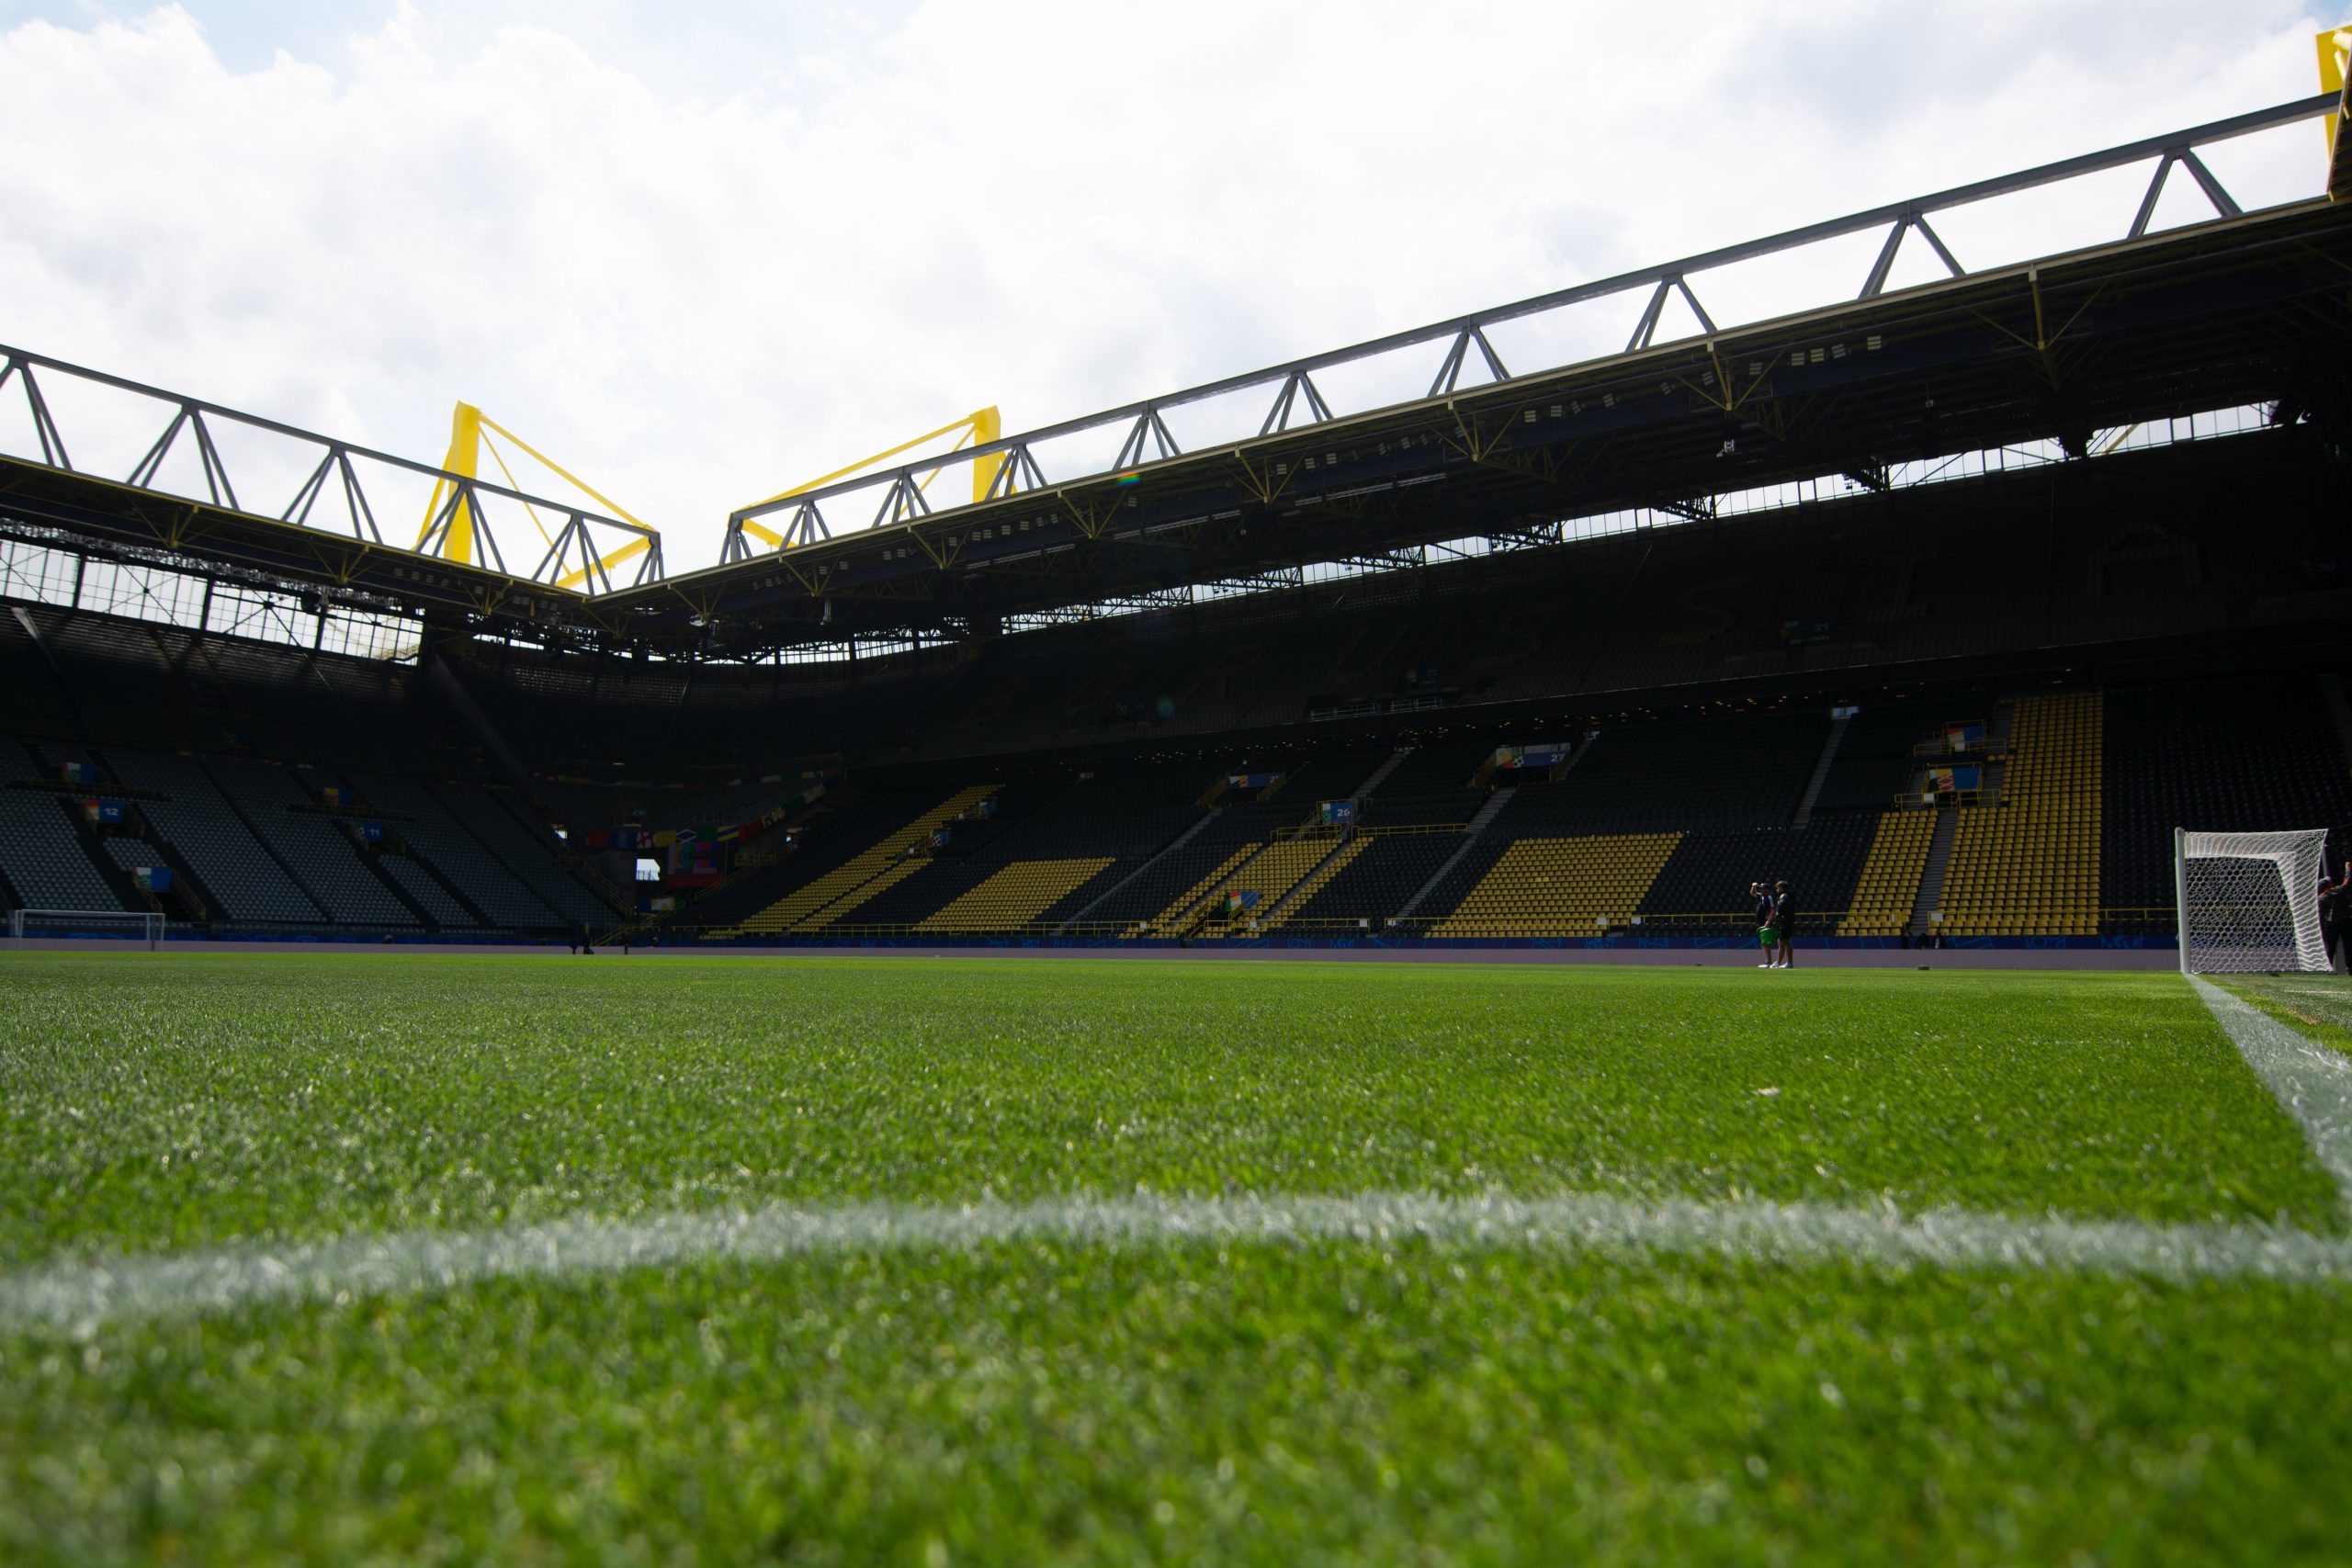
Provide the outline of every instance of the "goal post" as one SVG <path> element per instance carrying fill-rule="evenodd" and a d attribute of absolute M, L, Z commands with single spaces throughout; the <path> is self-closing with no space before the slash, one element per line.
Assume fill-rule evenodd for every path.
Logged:
<path fill-rule="evenodd" d="M 120 935 L 137 940 L 149 951 L 159 949 L 166 931 L 166 916 L 155 911 L 96 910 L 28 908 L 12 910 L 7 915 L 7 932 L 13 945 L 20 948 L 28 934 L 65 938 Z"/>
<path fill-rule="evenodd" d="M 2325 868 L 2326 829 L 2261 832 L 2209 832 L 2175 829 L 2175 879 L 2180 965 L 2183 974 L 2281 971 L 2324 971 L 2330 967 L 2322 931 L 2317 886 Z"/>

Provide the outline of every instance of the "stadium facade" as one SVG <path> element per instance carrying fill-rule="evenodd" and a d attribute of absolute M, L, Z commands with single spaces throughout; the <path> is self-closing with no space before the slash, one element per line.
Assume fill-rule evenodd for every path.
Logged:
<path fill-rule="evenodd" d="M 10 349 L 1 387 L 28 433 L 0 461 L 0 897 L 30 910 L 156 912 L 199 938 L 674 943 L 1705 944 L 1742 941 L 1752 878 L 1792 879 L 1804 941 L 1849 944 L 2170 944 L 2172 829 L 2352 828 L 2347 478 L 2352 476 L 2352 215 L 2325 197 L 2242 212 L 2199 150 L 2335 110 L 2321 97 L 1721 251 L 787 496 L 736 514 L 719 566 L 673 576 L 644 527 Z M 2012 192 L 2133 166 L 2154 174 L 2131 225 L 2109 243 L 1969 272 L 1935 226 L 1940 215 Z M 1707 276 L 1748 259 L 1861 234 L 1884 236 L 1858 297 L 1737 327 L 1709 317 Z M 1617 299 L 1631 315 L 1624 351 L 1532 371 L 1505 364 L 1508 324 Z M 152 407 L 158 433 L 125 481 L 76 466 L 65 384 Z M 1418 354 L 1435 368 L 1426 395 L 1352 411 L 1324 389 L 1349 367 Z M 262 505 L 232 459 L 266 437 L 289 502 Z M 2195 186 L 2213 215 L 2157 231 L 2150 221 L 2168 178 Z M 401 484 L 430 487 L 414 549 L 383 538 Z M 1905 246 L 1926 246 L 1946 277 L 1889 288 Z M 497 518 L 529 509 L 537 567 L 501 544 Z M 1238 437 L 1202 439 L 1206 411 L 1239 409 Z"/>

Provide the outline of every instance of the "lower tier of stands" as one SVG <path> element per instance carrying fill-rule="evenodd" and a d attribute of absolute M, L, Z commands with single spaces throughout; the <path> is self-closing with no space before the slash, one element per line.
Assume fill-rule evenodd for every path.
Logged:
<path fill-rule="evenodd" d="M 1573 940 L 1608 934 L 1737 939 L 1753 925 L 1752 882 L 1788 880 L 1800 938 L 2092 938 L 2169 931 L 2172 829 L 2325 828 L 2352 849 L 2352 713 L 2332 674 L 2165 685 L 2032 690 L 2009 697 L 1599 722 L 1499 759 L 1495 742 L 1454 733 L 1411 745 L 1351 743 L 991 773 L 976 768 L 853 784 L 731 863 L 703 896 L 631 924 L 621 893 L 579 860 L 520 793 L 310 756 L 300 761 L 34 738 L 0 743 L 0 895 L 13 907 L 156 912 L 218 931 L 462 937 L 591 931 L 656 942 L 787 942 L 1010 937 L 1225 942 L 1365 933 L 1452 941 Z"/>
<path fill-rule="evenodd" d="M 1540 771 L 1493 769 L 1493 744 L 1453 738 L 1423 747 L 1338 749 L 1268 764 L 1242 758 L 957 783 L 859 808 L 804 835 L 795 853 L 756 871 L 757 905 L 725 890 L 649 931 L 650 940 L 833 940 L 1010 937 L 1212 942 L 1365 933 L 1458 941 L 1572 940 L 1604 934 L 1743 939 L 1753 928 L 1752 882 L 1789 882 L 1800 936 L 1871 939 L 2083 938 L 2168 929 L 2171 827 L 2352 827 L 2352 722 L 2339 728 L 2328 678 L 2304 677 L 2127 690 L 2031 692 L 2012 698 L 1604 725 L 1542 754 Z M 975 818 L 983 799 L 1002 805 L 992 825 Z"/>
<path fill-rule="evenodd" d="M 479 787 L 386 775 L 341 774 L 233 756 L 87 747 L 55 741 L 0 741 L 0 895 L 12 908 L 159 913 L 174 923 L 223 934 L 399 937 L 506 935 L 534 937 L 610 928 L 625 915 L 620 900 L 567 858 L 561 842 L 522 807 Z"/>

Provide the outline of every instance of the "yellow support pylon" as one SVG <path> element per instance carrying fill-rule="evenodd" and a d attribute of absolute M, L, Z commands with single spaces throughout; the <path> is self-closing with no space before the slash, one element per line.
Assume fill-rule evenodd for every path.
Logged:
<path fill-rule="evenodd" d="M 523 489 L 486 433 L 494 433 L 600 505 L 614 518 L 645 528 L 643 522 L 473 405 L 460 400 L 454 406 L 451 442 L 441 468 L 468 479 L 477 479 L 481 451 L 487 447 L 511 491 Z M 470 565 L 475 559 L 475 531 L 482 524 L 461 496 L 454 503 L 448 527 L 439 552 L 442 558 Z M 605 571 L 651 548 L 656 535 L 650 532 L 594 558 Z M 451 487 L 447 480 L 435 481 L 414 548 L 422 551 Z M 574 588 L 589 577 L 591 567 L 585 564 L 555 579 L 558 587 Z M 554 543 L 535 510 L 526 502 L 523 506 L 547 546 Z M 594 548 L 582 541 L 583 551 Z"/>
<path fill-rule="evenodd" d="M 2328 194 L 2333 200 L 2352 199 L 2352 157 L 2339 150 L 2339 135 L 2347 74 L 2352 74 L 2352 25 L 2320 31 L 2314 39 L 2322 92 L 2338 96 L 2339 110 L 2323 117 L 2329 157 Z"/>
<path fill-rule="evenodd" d="M 967 444 L 979 446 L 1001 438 L 1001 422 L 999 409 L 991 405 L 870 457 L 751 504 L 743 510 L 770 505 L 850 477 L 916 447 L 954 434 L 957 437 L 944 457 L 962 449 Z M 988 454 L 972 460 L 971 498 L 976 504 L 987 499 L 1005 458 L 1002 454 Z M 741 525 L 742 530 L 776 548 L 786 547 L 786 537 L 748 518 Z M 934 467 L 917 488 L 925 490 L 941 469 Z"/>

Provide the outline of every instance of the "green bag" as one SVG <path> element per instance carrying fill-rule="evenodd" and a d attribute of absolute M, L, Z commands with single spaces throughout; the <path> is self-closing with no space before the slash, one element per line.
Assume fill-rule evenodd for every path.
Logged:
<path fill-rule="evenodd" d="M 1767 925 L 1758 928 L 1757 934 L 1760 946 L 1768 949 L 1777 945 L 1780 934 L 1776 927 Z"/>

